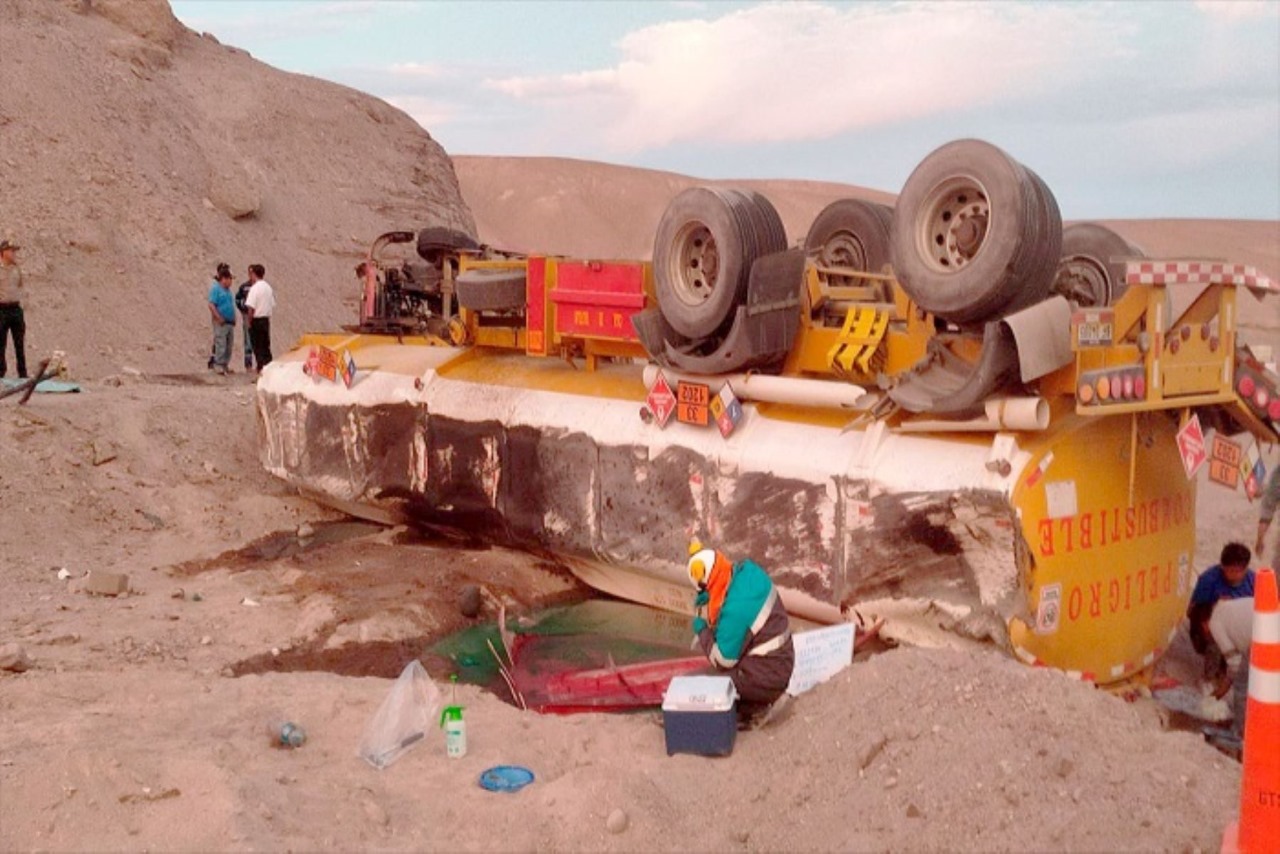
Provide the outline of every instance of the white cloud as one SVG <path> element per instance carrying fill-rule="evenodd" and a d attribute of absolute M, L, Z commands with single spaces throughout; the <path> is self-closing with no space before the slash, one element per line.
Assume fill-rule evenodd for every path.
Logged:
<path fill-rule="evenodd" d="M 442 65 L 435 63 L 404 62 L 390 65 L 387 70 L 390 76 L 395 77 L 417 79 L 438 79 L 446 76 L 447 72 Z"/>
<path fill-rule="evenodd" d="M 726 143 L 776 142 L 827 138 L 845 132 L 1031 97 L 1082 74 L 1122 52 L 1123 32 L 1099 6 L 977 3 L 845 5 L 799 2 L 764 4 L 711 19 L 670 22 L 631 32 L 617 44 L 622 57 L 614 67 L 570 75 L 509 78 L 490 82 L 492 87 L 520 100 L 554 102 L 569 113 L 556 119 L 567 135 L 598 134 L 613 152 L 633 152 L 690 140 Z"/>
<path fill-rule="evenodd" d="M 1128 168 L 1142 172 L 1166 173 L 1174 171 L 1202 169 L 1230 160 L 1244 160 L 1251 151 L 1275 150 L 1280 125 L 1274 105 L 1222 105 L 1140 117 L 1114 126 L 1116 138 L 1143 139 L 1141 158 L 1136 158 Z M 1223 128 L 1230 128 L 1230 133 L 1224 133 Z"/>
<path fill-rule="evenodd" d="M 1201 12 L 1211 17 L 1224 19 L 1232 21 L 1245 20 L 1269 16 L 1275 17 L 1280 7 L 1274 0 L 1196 0 L 1195 7 Z"/>
<path fill-rule="evenodd" d="M 460 115 L 457 106 L 434 98 L 406 95 L 385 98 L 387 102 L 403 111 L 429 132 L 457 121 Z"/>

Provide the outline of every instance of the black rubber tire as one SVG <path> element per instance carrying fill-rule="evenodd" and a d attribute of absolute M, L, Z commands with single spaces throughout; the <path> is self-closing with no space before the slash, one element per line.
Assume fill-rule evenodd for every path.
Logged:
<path fill-rule="evenodd" d="M 1125 269 L 1127 260 L 1146 257 L 1143 250 L 1108 228 L 1092 222 L 1071 224 L 1064 229 L 1062 253 L 1051 292 L 1065 296 L 1074 306 L 1082 308 L 1099 307 L 1115 303 L 1126 292 Z"/>
<path fill-rule="evenodd" d="M 834 201 L 821 210 L 811 225 L 805 239 L 803 248 L 823 266 L 848 268 L 863 272 L 879 273 L 885 265 L 890 263 L 889 242 L 893 211 L 890 207 L 858 199 L 847 198 Z"/>
<path fill-rule="evenodd" d="M 1040 179 L 1000 149 L 980 140 L 965 139 L 948 143 L 928 155 L 909 176 L 895 207 L 890 234 L 890 260 L 899 282 L 918 306 L 961 325 L 984 322 L 1011 308 L 1035 304 L 1048 295 L 1061 248 L 1061 222 L 1055 198 Z"/>
<path fill-rule="evenodd" d="M 475 250 L 479 248 L 477 241 L 466 233 L 445 226 L 432 226 L 421 229 L 417 236 L 417 252 L 420 257 L 432 264 L 438 264 L 441 253 L 448 253 L 460 250 Z"/>
<path fill-rule="evenodd" d="M 713 336 L 724 325 L 745 294 L 752 259 L 749 255 L 755 239 L 755 228 L 751 215 L 752 206 L 738 193 L 707 187 L 693 187 L 682 192 L 669 204 L 658 225 L 653 252 L 653 271 L 658 305 L 667 322 L 678 332 L 692 340 Z"/>
<path fill-rule="evenodd" d="M 741 193 L 755 206 L 758 220 L 763 233 L 763 241 L 758 253 L 752 260 L 755 260 L 766 255 L 786 250 L 787 240 L 785 229 L 781 218 L 772 202 L 762 194 L 753 190 L 742 190 Z"/>
<path fill-rule="evenodd" d="M 526 302 L 526 274 L 523 269 L 473 270 L 466 270 L 458 276 L 455 286 L 455 293 L 459 306 L 474 311 L 490 311 L 524 309 Z"/>

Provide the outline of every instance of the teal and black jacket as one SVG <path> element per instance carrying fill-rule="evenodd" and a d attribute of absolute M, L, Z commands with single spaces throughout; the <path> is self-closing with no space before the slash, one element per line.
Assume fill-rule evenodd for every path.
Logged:
<path fill-rule="evenodd" d="M 759 565 L 749 559 L 733 564 L 733 573 L 715 624 L 706 626 L 699 631 L 698 642 L 703 652 L 717 669 L 731 671 L 740 696 L 750 699 L 752 695 L 780 695 L 789 681 L 794 654 L 787 613 L 769 576 Z"/>

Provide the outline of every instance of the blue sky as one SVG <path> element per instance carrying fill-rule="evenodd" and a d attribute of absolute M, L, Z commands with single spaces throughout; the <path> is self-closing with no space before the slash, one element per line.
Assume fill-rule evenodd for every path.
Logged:
<path fill-rule="evenodd" d="M 952 139 L 975 136 L 991 141 L 1040 174 L 1052 188 L 1066 218 L 1197 217 L 1280 219 L 1280 0 L 1159 0 L 1155 2 L 690 2 L 683 0 L 564 2 L 377 0 L 170 0 L 178 19 L 279 68 L 332 80 L 378 96 L 411 114 L 451 154 L 572 157 L 663 170 L 709 179 L 778 178 L 836 181 L 896 192 L 926 153 Z"/>

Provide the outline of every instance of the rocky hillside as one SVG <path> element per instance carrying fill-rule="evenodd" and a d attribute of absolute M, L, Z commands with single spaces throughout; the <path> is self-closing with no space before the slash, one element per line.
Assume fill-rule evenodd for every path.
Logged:
<path fill-rule="evenodd" d="M 475 232 L 448 156 L 430 135 L 404 113 L 371 96 L 331 83 L 274 69 L 209 34 L 194 33 L 175 20 L 166 0 L 0 0 L 4 44 L 0 60 L 0 235 L 17 241 L 28 282 L 28 353 L 33 359 L 54 349 L 66 350 L 75 375 L 94 376 L 131 366 L 148 371 L 202 370 L 208 335 L 205 295 L 216 262 L 228 261 L 241 281 L 249 263 L 264 263 L 281 303 L 275 338 L 282 344 L 306 329 L 331 327 L 355 314 L 354 264 L 377 233 L 397 226 L 439 224 Z"/>

